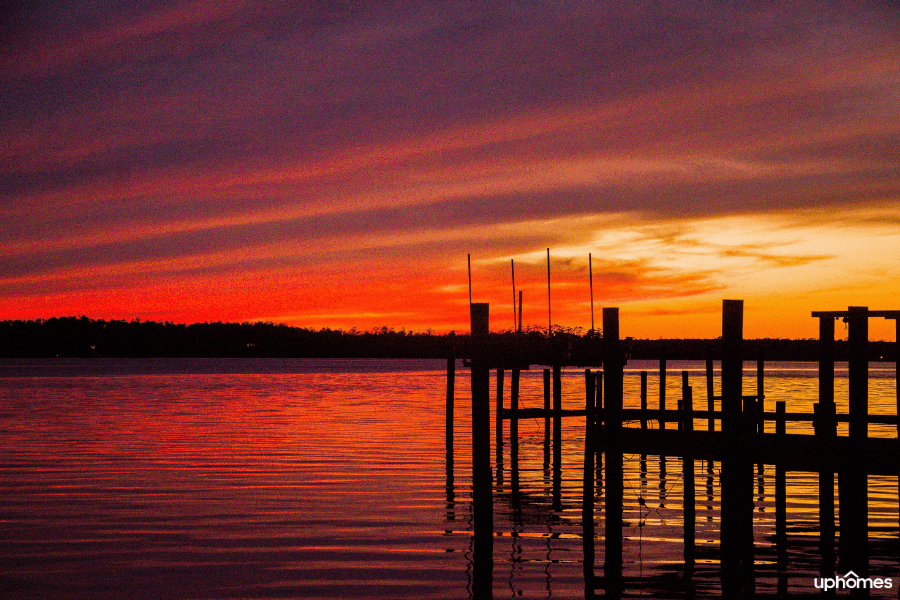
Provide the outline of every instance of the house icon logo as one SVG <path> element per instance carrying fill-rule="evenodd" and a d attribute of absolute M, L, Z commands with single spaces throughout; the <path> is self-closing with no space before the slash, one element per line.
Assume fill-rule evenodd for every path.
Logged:
<path fill-rule="evenodd" d="M 834 577 L 814 579 L 814 586 L 818 589 L 825 591 L 841 589 L 893 589 L 893 581 L 891 578 L 871 577 L 860 577 L 854 571 L 849 571 L 842 576 L 838 575 Z"/>

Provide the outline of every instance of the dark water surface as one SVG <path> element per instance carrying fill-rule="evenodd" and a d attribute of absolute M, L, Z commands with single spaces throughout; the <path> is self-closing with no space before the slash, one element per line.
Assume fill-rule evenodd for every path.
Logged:
<path fill-rule="evenodd" d="M 454 467 L 448 472 L 444 444 L 444 361 L 152 359 L 154 360 L 0 360 L 0 598 L 467 598 L 471 597 L 472 545 L 468 371 L 458 370 Z M 519 474 L 521 502 L 510 501 L 509 444 L 495 492 L 494 597 L 584 598 L 581 500 L 584 418 L 564 420 L 562 510 L 551 510 L 552 476 L 543 461 L 543 419 L 520 422 Z M 630 593 L 665 596 L 678 588 L 682 562 L 681 459 L 634 456 L 625 459 L 625 577 L 640 582 Z M 760 593 L 775 593 L 781 585 L 794 593 L 811 593 L 817 570 L 817 474 L 788 473 L 789 579 L 780 581 L 774 567 L 774 468 L 765 467 L 756 479 L 755 529 Z M 718 464 L 696 461 L 698 561 L 693 585 L 698 596 L 718 594 Z M 900 586 L 897 558 L 897 477 L 869 477 L 869 521 L 873 576 L 891 577 Z M 775 363 L 767 371 L 767 409 L 786 399 L 789 411 L 811 412 L 818 391 L 814 363 Z M 894 364 L 871 365 L 870 411 L 895 415 Z M 658 397 L 653 363 L 630 363 L 626 369 L 625 406 L 637 406 L 640 368 L 651 369 L 650 399 Z M 680 398 L 680 369 L 690 369 L 695 390 L 703 390 L 702 363 L 669 363 L 669 398 Z M 541 371 L 522 373 L 522 405 L 535 408 L 543 404 Z M 583 407 L 583 372 L 564 370 L 564 405 Z M 598 576 L 603 567 L 602 501 L 595 510 Z M 839 368 L 836 389 L 839 412 L 846 411 L 846 372 Z M 872 426 L 871 435 L 896 438 L 896 428 Z M 755 371 L 747 364 L 746 393 L 755 391 Z"/>

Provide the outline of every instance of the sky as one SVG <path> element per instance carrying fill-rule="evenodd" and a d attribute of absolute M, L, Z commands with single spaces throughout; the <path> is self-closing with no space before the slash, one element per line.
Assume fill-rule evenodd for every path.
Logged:
<path fill-rule="evenodd" d="M 900 6 L 895 2 L 469 2 L 441 1 L 315 2 L 38 0 L 0 3 L 0 320 L 64 316 L 177 322 L 266 321 L 313 328 L 468 331 L 469 263 L 472 301 L 490 303 L 492 331 L 514 328 L 514 289 L 522 292 L 524 325 L 599 328 L 602 307 L 620 307 L 621 335 L 642 338 L 721 336 L 722 299 L 743 299 L 745 337 L 816 338 L 819 324 L 810 313 L 864 305 L 876 310 L 900 310 Z M 870 339 L 895 339 L 895 321 L 871 319 Z"/>

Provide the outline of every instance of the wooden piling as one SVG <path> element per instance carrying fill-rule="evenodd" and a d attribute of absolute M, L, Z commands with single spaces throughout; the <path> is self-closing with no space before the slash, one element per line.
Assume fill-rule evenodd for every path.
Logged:
<path fill-rule="evenodd" d="M 640 402 L 641 416 L 640 420 L 641 424 L 641 429 L 646 429 L 647 427 L 647 383 L 648 375 L 647 371 L 643 370 L 640 373 Z"/>
<path fill-rule="evenodd" d="M 511 469 L 518 469 L 518 452 L 519 448 L 518 439 L 518 421 L 520 374 L 520 369 L 513 369 L 511 375 L 510 402 L 510 437 L 509 435 Z"/>
<path fill-rule="evenodd" d="M 756 398 L 752 401 L 754 420 L 751 426 L 753 435 L 763 434 L 765 427 L 765 404 L 764 400 L 765 396 L 764 373 L 764 360 L 760 357 L 757 361 L 757 371 L 756 375 L 757 391 Z M 764 468 L 762 461 L 757 464 L 757 474 L 760 482 L 763 480 Z M 750 526 L 752 530 L 752 521 Z"/>
<path fill-rule="evenodd" d="M 684 558 L 686 575 L 692 574 L 695 560 L 695 534 L 696 528 L 695 483 L 694 458 L 693 453 L 686 451 L 683 457 L 682 467 L 683 493 L 684 545 Z M 687 371 L 683 371 L 683 375 L 682 428 L 687 437 L 693 432 L 693 405 L 692 388 L 687 383 Z"/>
<path fill-rule="evenodd" d="M 818 395 L 819 404 L 823 406 L 834 404 L 834 350 L 835 344 L 834 340 L 835 332 L 834 316 L 830 314 L 822 314 L 812 313 L 820 319 L 819 326 L 819 334 Z"/>
<path fill-rule="evenodd" d="M 660 358 L 659 365 L 659 393 L 660 425 L 660 429 L 665 429 L 666 427 L 665 413 L 666 407 L 666 358 Z"/>
<path fill-rule="evenodd" d="M 471 372 L 472 416 L 472 465 L 474 539 L 473 552 L 473 596 L 480 598 L 492 598 L 493 513 L 492 498 L 492 479 L 490 459 L 490 400 L 489 387 L 490 371 L 488 359 L 489 305 L 485 303 L 472 303 L 470 307 L 472 355 Z"/>
<path fill-rule="evenodd" d="M 760 357 L 757 361 L 757 394 L 755 404 L 756 426 L 756 433 L 764 433 L 765 393 L 765 389 L 764 360 Z"/>
<path fill-rule="evenodd" d="M 448 521 L 455 521 L 455 494 L 454 475 L 455 471 L 454 460 L 454 415 L 455 393 L 455 371 L 456 365 L 455 350 L 451 349 L 448 355 L 447 362 L 446 408 L 446 429 L 445 450 L 446 480 L 445 488 L 446 492 L 446 515 Z"/>
<path fill-rule="evenodd" d="M 562 412 L 561 370 L 560 364 L 555 364 L 552 369 L 553 371 L 553 460 L 555 468 L 561 468 L 561 434 Z"/>
<path fill-rule="evenodd" d="M 561 511 L 562 464 L 562 436 L 561 432 L 562 424 L 561 366 L 557 363 L 552 367 L 553 373 L 553 482 L 552 505 L 554 511 Z"/>
<path fill-rule="evenodd" d="M 624 483 L 623 478 L 623 457 L 621 444 L 623 376 L 624 358 L 619 339 L 619 317 L 618 308 L 603 308 L 604 373 L 606 434 L 606 478 L 605 535 L 606 547 L 604 571 L 606 594 L 617 597 L 621 595 L 622 587 L 622 528 Z"/>
<path fill-rule="evenodd" d="M 836 409 L 834 397 L 834 377 L 835 315 L 827 313 L 819 314 L 813 313 L 819 320 L 818 402 L 816 406 L 815 435 L 822 438 L 829 439 L 836 437 Z M 819 526 L 820 576 L 829 577 L 833 575 L 835 563 L 835 508 L 834 485 L 834 468 L 824 465 L 818 472 Z"/>
<path fill-rule="evenodd" d="M 865 470 L 857 467 L 865 459 L 865 445 L 868 432 L 868 309 L 864 307 L 848 307 L 848 317 L 849 436 L 852 448 L 849 463 L 839 472 L 840 512 L 840 562 L 844 572 L 852 570 L 861 577 L 868 576 L 868 536 L 867 475 Z"/>
<path fill-rule="evenodd" d="M 894 316 L 896 329 L 894 346 L 895 350 L 895 380 L 896 408 L 898 439 L 900 441 L 900 315 Z M 900 527 L 900 474 L 898 474 L 897 490 L 898 498 L 898 518 L 897 523 L 899 529 Z M 896 541 L 898 563 L 900 563 L 900 535 Z M 900 591 L 897 595 L 900 596 Z"/>
<path fill-rule="evenodd" d="M 707 431 L 715 431 L 715 419 L 713 414 L 715 405 L 713 360 L 712 358 L 707 358 L 705 366 L 706 368 L 706 385 L 708 412 L 708 420 Z"/>
<path fill-rule="evenodd" d="M 820 577 L 830 577 L 834 574 L 835 558 L 834 544 L 835 536 L 835 517 L 834 472 L 833 468 L 823 464 L 818 473 L 819 542 L 820 562 Z M 814 424 L 816 438 L 830 440 L 836 436 L 835 425 L 834 403 L 827 404 L 819 403 L 814 404 Z"/>
<path fill-rule="evenodd" d="M 849 435 L 851 439 L 862 440 L 868 436 L 868 358 L 867 354 L 868 346 L 868 309 L 864 307 L 849 307 L 848 313 L 848 339 L 849 415 Z"/>
<path fill-rule="evenodd" d="M 586 594 L 593 596 L 594 592 L 594 569 L 595 555 L 594 540 L 595 536 L 594 515 L 595 502 L 594 473 L 594 456 L 595 452 L 594 439 L 594 425 L 596 394 L 596 375 L 589 369 L 585 369 L 585 431 L 583 469 L 582 510 L 583 568 Z"/>
<path fill-rule="evenodd" d="M 455 374 L 456 362 L 455 351 L 451 349 L 447 361 L 446 403 L 446 452 L 449 458 L 452 460 L 454 439 L 454 414 L 455 392 Z"/>
<path fill-rule="evenodd" d="M 898 417 L 897 425 L 898 433 L 898 439 L 900 439 L 900 317 L 894 317 L 896 330 L 895 339 L 895 377 L 896 399 L 896 414 Z"/>
<path fill-rule="evenodd" d="M 596 394 L 595 407 L 594 431 L 596 463 L 595 467 L 596 471 L 595 477 L 597 493 L 599 494 L 603 485 L 603 454 L 597 451 L 601 442 L 601 437 L 605 427 L 605 422 L 599 415 L 603 414 L 604 402 L 604 374 L 602 370 L 595 373 L 596 380 L 595 387 Z"/>
<path fill-rule="evenodd" d="M 543 369 L 543 387 L 544 409 L 544 469 L 549 468 L 550 461 L 551 425 L 551 373 L 550 369 Z"/>
<path fill-rule="evenodd" d="M 783 569 L 786 565 L 781 565 L 781 557 L 786 555 L 786 469 L 780 464 L 775 464 L 775 511 L 776 515 L 775 538 L 777 551 L 779 558 L 779 569 Z M 786 435 L 786 401 L 776 401 L 775 434 L 782 438 Z"/>
<path fill-rule="evenodd" d="M 723 595 L 727 597 L 739 597 L 752 586 L 753 573 L 752 550 L 752 508 L 749 504 L 752 500 L 752 484 L 752 466 L 747 461 L 744 454 L 744 442 L 746 427 L 742 417 L 742 353 L 743 331 L 743 300 L 723 300 L 722 358 L 722 431 L 725 436 L 721 474 L 721 536 L 720 545 Z M 746 527 L 748 518 L 745 512 L 749 512 L 750 531 Z"/>
<path fill-rule="evenodd" d="M 775 529 L 776 563 L 778 571 L 778 588 L 779 594 L 787 594 L 787 553 L 786 470 L 782 464 L 775 464 Z M 786 434 L 786 402 L 777 400 L 776 405 L 775 434 L 782 439 Z"/>

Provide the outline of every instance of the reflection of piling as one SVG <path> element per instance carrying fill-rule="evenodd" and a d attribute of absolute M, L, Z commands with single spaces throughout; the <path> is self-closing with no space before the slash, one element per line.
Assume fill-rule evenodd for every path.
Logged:
<path fill-rule="evenodd" d="M 472 416 L 472 469 L 474 534 L 473 563 L 473 591 L 476 598 L 490 598 L 492 585 L 493 519 L 492 492 L 492 478 L 490 460 L 490 403 L 489 384 L 490 370 L 487 346 L 489 326 L 489 305 L 485 303 L 470 304 L 472 353 L 471 372 Z"/>
<path fill-rule="evenodd" d="M 623 545 L 622 541 L 623 495 L 623 457 L 621 439 L 623 393 L 623 375 L 624 359 L 619 341 L 619 319 L 618 308 L 603 308 L 604 351 L 605 423 L 606 470 L 605 555 L 604 576 L 607 595 L 620 596 L 622 589 L 622 557 Z"/>

